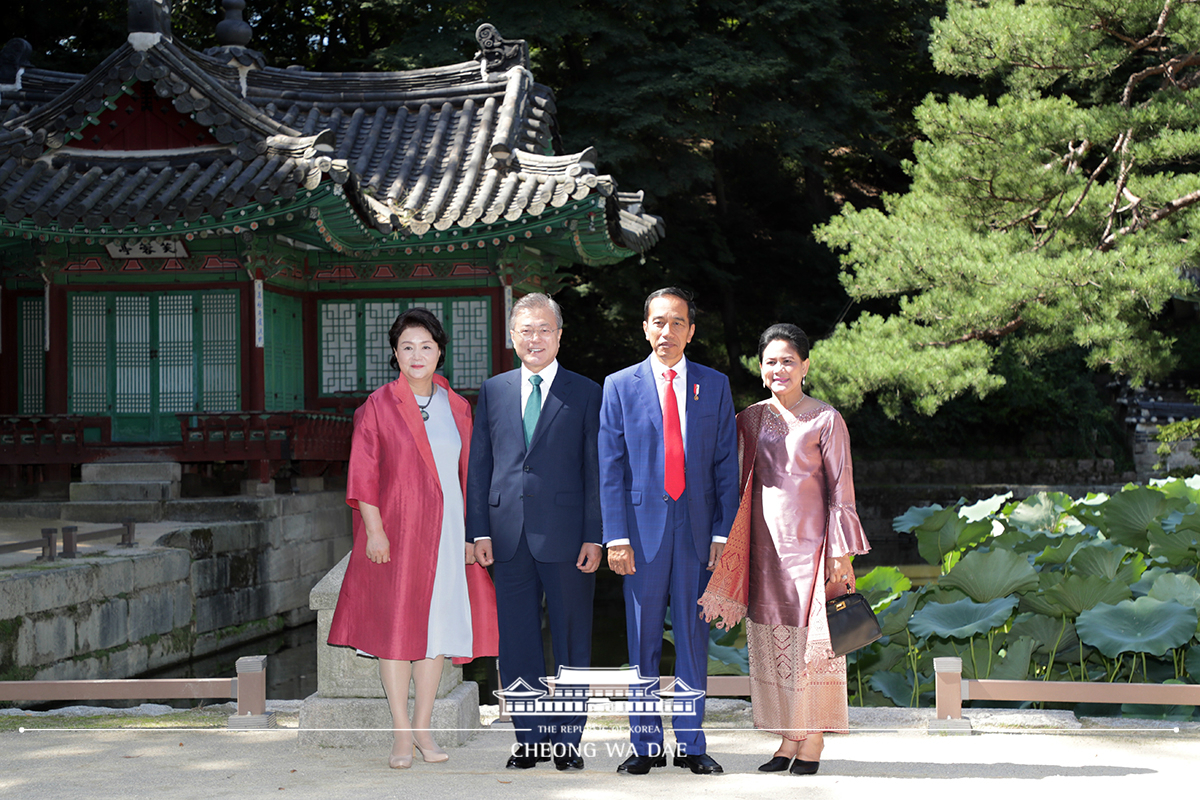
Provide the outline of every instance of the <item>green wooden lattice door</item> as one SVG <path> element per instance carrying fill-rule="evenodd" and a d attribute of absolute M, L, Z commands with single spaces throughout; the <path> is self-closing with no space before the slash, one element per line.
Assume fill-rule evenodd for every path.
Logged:
<path fill-rule="evenodd" d="M 180 439 L 176 413 L 198 411 L 233 411 L 241 409 L 239 346 L 239 308 L 237 291 L 211 291 L 142 293 L 74 293 L 70 296 L 69 375 L 69 411 L 74 414 L 111 416 L 113 441 L 170 441 Z"/>

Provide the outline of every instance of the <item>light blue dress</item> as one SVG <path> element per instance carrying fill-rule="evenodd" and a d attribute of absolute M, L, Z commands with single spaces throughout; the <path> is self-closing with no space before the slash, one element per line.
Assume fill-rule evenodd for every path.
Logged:
<path fill-rule="evenodd" d="M 427 407 L 428 397 L 415 396 L 418 406 L 424 406 L 429 418 L 425 423 L 442 490 L 444 506 L 440 541 L 428 625 L 427 656 L 472 657 L 472 625 L 464 564 L 465 542 L 464 502 L 458 471 L 462 442 L 452 414 L 447 392 L 437 389 Z"/>

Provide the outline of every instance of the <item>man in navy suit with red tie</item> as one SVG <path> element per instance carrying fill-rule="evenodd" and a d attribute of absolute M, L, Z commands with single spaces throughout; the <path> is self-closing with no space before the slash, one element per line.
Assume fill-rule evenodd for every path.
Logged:
<path fill-rule="evenodd" d="M 590 668 L 592 614 L 595 574 L 602 558 L 597 445 L 601 392 L 597 383 L 560 367 L 557 358 L 562 332 L 562 314 L 557 304 L 545 294 L 528 294 L 514 304 L 510 326 L 514 348 L 522 366 L 486 380 L 478 395 L 468 468 L 466 522 L 467 539 L 474 542 L 476 560 L 493 568 L 498 608 L 500 677 L 505 688 L 519 678 L 536 690 L 546 673 L 542 635 L 542 601 L 545 597 L 555 667 Z M 514 715 L 517 743 L 506 765 L 509 769 L 527 769 L 552 758 L 558 770 L 580 770 L 585 767 L 579 745 L 586 714 L 569 715 Z"/>
<path fill-rule="evenodd" d="M 688 293 L 674 287 L 655 291 L 645 300 L 643 329 L 653 351 L 645 361 L 609 376 L 604 383 L 599 440 L 601 499 L 604 539 L 611 569 L 623 576 L 630 663 L 646 677 L 659 676 L 665 618 L 670 605 L 675 651 L 675 675 L 693 689 L 706 690 L 709 625 L 701 619 L 697 603 L 720 556 L 739 504 L 736 423 L 728 379 L 722 374 L 684 358 L 684 349 L 695 333 L 695 307 Z M 700 697 L 692 714 L 676 714 L 673 721 L 676 744 L 673 764 L 699 774 L 721 774 L 722 768 L 707 752 L 703 730 L 704 700 Z M 661 719 L 657 716 L 630 716 L 633 754 L 617 768 L 621 774 L 643 774 L 666 765 Z"/>

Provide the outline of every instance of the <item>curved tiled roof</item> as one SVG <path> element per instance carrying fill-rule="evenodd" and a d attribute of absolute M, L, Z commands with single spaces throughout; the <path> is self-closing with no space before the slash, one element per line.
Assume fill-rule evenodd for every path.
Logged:
<path fill-rule="evenodd" d="M 192 231 L 217 226 L 228 209 L 293 200 L 298 193 L 332 182 L 358 218 L 355 246 L 367 249 L 410 236 L 493 223 L 538 221 L 569 203 L 590 200 L 603 214 L 611 241 L 604 262 L 646 250 L 662 237 L 661 220 L 642 211 L 640 194 L 619 193 L 614 178 L 596 172 L 594 150 L 562 155 L 552 92 L 531 79 L 523 46 L 498 55 L 481 28 L 481 52 L 475 60 L 438 68 L 386 73 L 323 73 L 264 67 L 258 54 L 240 47 L 219 47 L 200 54 L 159 33 L 135 33 L 86 77 L 23 67 L 0 90 L 0 213 L 10 225 L 25 222 L 66 235 L 158 230 L 160 236 L 186 222 Z M 169 141 L 166 148 L 151 151 L 137 145 L 138 131 L 122 127 L 140 112 L 157 120 L 156 142 Z"/>

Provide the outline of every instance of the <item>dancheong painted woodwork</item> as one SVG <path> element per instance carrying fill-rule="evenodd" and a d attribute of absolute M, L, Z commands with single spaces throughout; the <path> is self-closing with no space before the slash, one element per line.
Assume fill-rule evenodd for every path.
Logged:
<path fill-rule="evenodd" d="M 243 0 L 226 0 L 217 45 L 198 53 L 171 35 L 169 5 L 159 0 L 130 0 L 129 39 L 85 76 L 38 69 L 28 42 L 13 38 L 0 53 L 0 367 L 9 379 L 0 383 L 0 463 L 45 471 L 102 458 L 167 458 L 188 463 L 245 460 L 272 469 L 288 461 L 309 472 L 347 456 L 349 413 L 370 390 L 391 378 L 385 332 L 399 312 L 416 305 L 436 313 L 450 337 L 445 373 L 455 388 L 468 394 L 490 375 L 513 365 L 503 322 L 514 293 L 557 288 L 556 270 L 570 263 L 604 265 L 647 252 L 663 235 L 662 221 L 642 209 L 641 193 L 619 191 L 614 177 L 598 172 L 596 152 L 562 153 L 553 92 L 532 79 L 525 41 L 504 39 L 491 24 L 479 26 L 474 60 L 406 72 L 324 73 L 270 66 L 250 48 Z"/>

